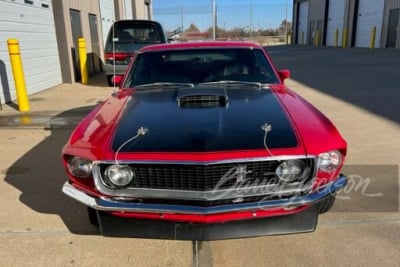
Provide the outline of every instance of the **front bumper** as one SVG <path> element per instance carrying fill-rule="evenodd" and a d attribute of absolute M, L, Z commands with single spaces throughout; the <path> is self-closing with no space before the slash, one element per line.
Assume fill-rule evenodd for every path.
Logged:
<path fill-rule="evenodd" d="M 97 214 L 102 234 L 106 236 L 111 236 L 191 240 L 209 240 L 255 236 L 296 233 L 314 231 L 318 216 L 318 203 L 345 186 L 348 179 L 343 175 L 339 175 L 335 180 L 307 195 L 281 199 L 277 199 L 246 203 L 239 203 L 208 207 L 201 207 L 185 205 L 159 204 L 135 203 L 128 203 L 106 198 L 97 198 L 89 195 L 66 182 L 63 187 L 63 192 L 73 198 L 93 209 L 97 210 Z M 224 222 L 210 223 L 205 219 L 203 223 L 197 223 L 193 221 L 164 221 L 160 215 L 160 220 L 128 218 L 111 215 L 109 212 L 124 212 L 160 214 L 197 215 L 205 217 L 221 214 L 234 214 L 238 212 L 277 209 L 288 209 L 288 215 L 232 221 L 228 219 Z M 302 206 L 311 206 L 304 211 L 290 214 L 290 210 Z"/>
<path fill-rule="evenodd" d="M 240 203 L 208 207 L 202 207 L 183 205 L 161 204 L 129 203 L 115 200 L 108 198 L 98 198 L 91 196 L 76 188 L 68 182 L 65 183 L 62 190 L 65 194 L 86 205 L 94 209 L 104 211 L 144 212 L 155 213 L 167 213 L 190 214 L 197 214 L 206 215 L 251 210 L 281 208 L 290 208 L 317 203 L 331 194 L 334 193 L 344 187 L 347 182 L 347 178 L 343 175 L 339 175 L 335 180 L 322 187 L 310 194 L 302 196 L 298 196 L 287 198 L 269 200 L 247 203 Z"/>

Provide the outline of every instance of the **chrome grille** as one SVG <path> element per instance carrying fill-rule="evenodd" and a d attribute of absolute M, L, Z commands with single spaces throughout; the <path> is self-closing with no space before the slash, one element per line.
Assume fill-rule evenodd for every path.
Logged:
<path fill-rule="evenodd" d="M 233 163 L 211 164 L 207 165 L 185 164 L 151 164 L 135 163 L 129 164 L 136 174 L 135 178 L 129 188 L 164 189 L 173 190 L 187 190 L 204 191 L 226 189 L 234 186 L 237 188 L 280 183 L 275 174 L 275 169 L 281 162 L 277 160 L 271 161 L 237 162 Z M 301 159 L 309 168 L 309 172 L 306 177 L 302 177 L 303 181 L 293 181 L 293 183 L 304 183 L 312 179 L 314 167 L 314 159 Z M 103 179 L 105 169 L 107 168 L 108 164 L 100 164 L 100 172 Z"/>

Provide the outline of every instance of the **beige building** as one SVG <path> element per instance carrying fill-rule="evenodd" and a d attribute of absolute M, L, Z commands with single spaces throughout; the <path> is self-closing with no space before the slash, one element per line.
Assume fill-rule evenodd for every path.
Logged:
<path fill-rule="evenodd" d="M 77 39 L 81 37 L 85 38 L 88 57 L 88 68 L 90 74 L 102 72 L 104 42 L 110 27 L 115 20 L 126 19 L 152 19 L 152 4 L 150 0 L 12 0 L 0 0 L 0 50 L 0 103 L 10 102 L 16 99 L 16 93 L 7 45 L 7 39 L 17 39 L 19 42 L 28 95 L 62 83 L 71 83 L 81 80 L 78 66 Z"/>
<path fill-rule="evenodd" d="M 293 39 L 295 44 L 304 45 L 324 45 L 329 46 L 352 47 L 400 48 L 400 0 L 294 0 L 293 5 Z"/>
<path fill-rule="evenodd" d="M 60 51 L 60 61 L 68 64 L 61 64 L 63 82 L 72 82 L 81 80 L 78 66 L 77 41 L 78 37 L 84 37 L 86 41 L 86 46 L 88 54 L 88 65 L 89 73 L 97 73 L 102 71 L 102 63 L 104 44 L 110 27 L 115 20 L 128 19 L 151 19 L 151 1 L 147 0 L 88 0 L 84 1 L 78 0 L 53 0 L 54 13 L 58 47 Z"/>

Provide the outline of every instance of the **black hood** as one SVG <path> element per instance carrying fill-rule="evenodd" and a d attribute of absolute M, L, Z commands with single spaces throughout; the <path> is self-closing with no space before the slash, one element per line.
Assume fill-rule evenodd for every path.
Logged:
<path fill-rule="evenodd" d="M 268 89 L 243 88 L 223 89 L 216 87 L 195 86 L 194 88 L 180 88 L 160 90 L 136 90 L 127 103 L 117 127 L 112 144 L 112 150 L 123 152 L 202 152 L 255 149 L 264 148 L 265 131 L 261 127 L 267 123 L 271 128 L 267 135 L 266 141 L 268 148 L 288 148 L 297 146 L 297 139 L 285 112 L 273 92 Z M 208 104 L 203 100 L 200 104 L 186 101 L 184 105 L 180 104 L 182 97 L 189 100 L 191 96 L 198 97 L 204 97 L 211 96 Z M 140 127 L 148 128 L 148 132 L 135 139 L 134 137 Z"/>

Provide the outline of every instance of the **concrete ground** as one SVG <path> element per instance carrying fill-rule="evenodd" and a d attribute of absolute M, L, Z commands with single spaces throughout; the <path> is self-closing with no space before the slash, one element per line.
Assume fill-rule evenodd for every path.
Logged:
<path fill-rule="evenodd" d="M 289 68 L 292 72 L 292 77 L 287 84 L 321 110 L 334 122 L 348 142 L 348 155 L 344 171 L 350 178 L 350 183 L 341 194 L 332 211 L 320 216 L 317 229 L 314 233 L 205 242 L 199 242 L 198 259 L 193 252 L 193 244 L 188 241 L 172 241 L 143 239 L 109 238 L 99 236 L 97 229 L 89 224 L 84 206 L 62 194 L 61 188 L 66 178 L 60 159 L 60 152 L 75 124 L 100 101 L 109 95 L 113 89 L 105 86 L 104 76 L 91 77 L 90 85 L 64 84 L 30 96 L 31 112 L 19 114 L 12 105 L 3 105 L 0 115 L 0 197 L 2 204 L 0 211 L 0 266 L 192 266 L 196 259 L 200 266 L 397 266 L 400 260 L 399 167 L 400 161 L 400 88 L 399 83 L 400 63 L 400 51 L 389 50 L 347 49 L 278 46 L 270 48 L 271 55 L 279 68 Z"/>

